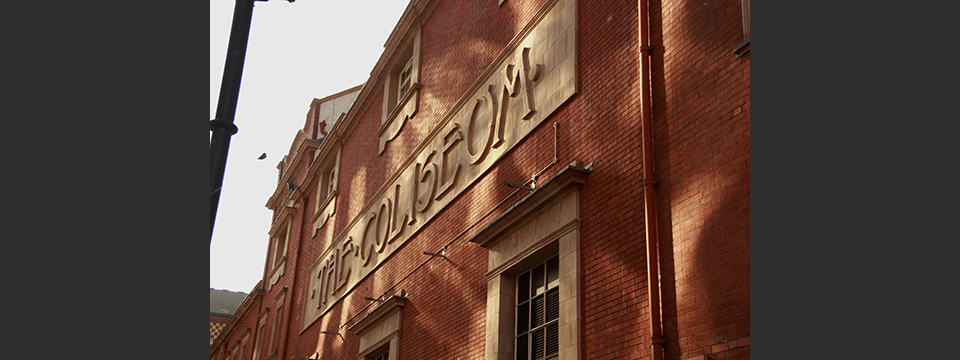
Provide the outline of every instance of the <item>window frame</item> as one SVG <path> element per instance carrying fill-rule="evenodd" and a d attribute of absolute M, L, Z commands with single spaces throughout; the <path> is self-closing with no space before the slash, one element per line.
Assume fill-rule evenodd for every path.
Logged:
<path fill-rule="evenodd" d="M 364 355 L 361 355 L 361 360 L 396 360 L 396 357 L 391 355 L 395 353 L 390 351 L 391 346 L 391 342 L 387 342 Z"/>
<path fill-rule="evenodd" d="M 413 66 L 415 57 L 411 55 L 404 66 L 400 68 L 398 75 L 397 88 L 398 86 L 396 100 L 399 105 L 403 98 L 411 89 L 413 82 Z"/>
<path fill-rule="evenodd" d="M 554 359 L 559 357 L 559 348 L 551 352 L 548 348 L 549 327 L 554 326 L 558 327 L 554 332 L 555 342 L 559 344 L 559 304 L 556 304 L 557 315 L 554 319 L 550 317 L 550 294 L 556 294 L 558 303 L 560 290 L 559 277 L 559 255 L 557 254 L 544 261 L 539 263 L 517 277 L 516 286 L 516 324 L 520 323 L 521 315 L 524 315 L 520 308 L 527 304 L 527 312 L 526 329 L 522 335 L 519 325 L 515 327 L 516 331 L 515 356 L 519 359 L 520 337 L 525 336 L 526 343 L 525 348 L 527 353 L 525 359 L 533 359 L 535 346 L 534 341 L 536 333 L 541 331 L 545 334 L 543 338 L 543 359 Z M 535 303 L 538 298 L 544 299 L 542 308 L 543 316 L 542 323 L 534 326 L 535 315 L 533 309 L 537 307 Z M 539 270 L 543 269 L 543 290 L 542 294 L 533 278 Z M 555 261 L 557 270 L 555 283 L 550 280 L 550 263 Z M 520 280 L 527 275 L 527 281 Z M 525 297 L 520 296 L 525 292 Z"/>

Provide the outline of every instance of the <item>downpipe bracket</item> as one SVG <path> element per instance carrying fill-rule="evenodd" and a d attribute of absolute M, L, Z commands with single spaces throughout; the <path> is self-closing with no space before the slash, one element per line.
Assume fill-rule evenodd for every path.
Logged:
<path fill-rule="evenodd" d="M 238 127 L 232 122 L 224 120 L 218 119 L 214 119 L 210 121 L 210 130 L 213 131 L 218 128 L 225 128 L 229 135 L 235 135 L 238 131 Z"/>

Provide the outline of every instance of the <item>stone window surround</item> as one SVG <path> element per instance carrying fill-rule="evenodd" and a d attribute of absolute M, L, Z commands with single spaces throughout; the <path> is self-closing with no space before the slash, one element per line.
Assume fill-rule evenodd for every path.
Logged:
<path fill-rule="evenodd" d="M 270 307 L 265 307 L 258 315 L 257 330 L 253 360 L 260 360 L 260 356 L 265 349 L 263 348 L 263 344 L 268 317 Z"/>
<path fill-rule="evenodd" d="M 381 125 L 376 134 L 379 139 L 379 147 L 378 154 L 382 154 L 386 147 L 386 143 L 396 138 L 407 120 L 415 115 L 418 109 L 419 91 L 421 87 L 419 78 L 420 68 L 420 54 L 421 32 L 418 25 L 417 29 L 412 31 L 412 37 L 404 40 L 410 44 L 402 43 L 400 54 L 394 57 L 387 67 L 385 72 L 386 76 L 383 82 L 383 96 Z M 412 63 L 409 86 L 403 96 L 399 96 L 400 76 L 406 66 Z"/>
<path fill-rule="evenodd" d="M 549 180 L 477 233 L 470 240 L 489 250 L 488 256 L 485 360 L 513 359 L 515 348 L 516 276 L 538 263 L 556 255 L 560 256 L 560 360 L 580 359 L 580 316 L 579 191 L 590 171 L 570 165 Z"/>
<path fill-rule="evenodd" d="M 559 276 L 559 258 L 554 249 L 550 249 L 549 253 L 556 254 L 547 260 L 527 268 L 522 275 L 511 277 L 516 280 L 515 293 L 517 297 L 514 307 L 517 311 L 515 316 L 517 323 L 526 315 L 527 325 L 523 333 L 526 344 L 525 348 L 529 355 L 534 355 L 539 344 L 545 358 L 553 359 L 553 355 L 558 356 L 557 352 L 551 351 L 548 346 L 553 338 L 558 344 L 559 332 L 551 334 L 550 328 L 559 325 L 559 304 L 555 302 L 557 313 L 557 318 L 551 317 L 551 294 L 555 294 L 557 300 L 559 300 L 559 277 L 552 279 L 556 282 L 550 282 L 550 270 L 554 265 Z M 522 300 L 518 297 L 521 292 L 521 279 L 524 275 L 528 275 L 526 286 L 527 298 Z M 520 333 L 519 324 L 513 328 L 517 330 L 515 349 L 520 347 Z M 539 285 L 535 283 L 534 271 L 543 274 Z M 539 308 L 535 305 L 538 298 L 542 301 Z M 525 315 L 520 313 L 521 307 L 526 307 Z M 536 332 L 542 334 L 541 338 L 537 339 Z M 540 318 L 540 324 L 535 323 L 536 318 Z M 527 356 L 526 359 L 533 359 L 535 356 Z M 543 292 L 538 291 L 542 286 Z"/>
<path fill-rule="evenodd" d="M 274 321 L 274 326 L 271 335 L 270 343 L 271 355 L 277 353 L 279 346 L 280 328 L 282 324 L 282 313 L 284 305 L 285 295 L 287 288 L 285 285 L 277 293 L 274 297 L 276 306 L 276 317 Z"/>
<path fill-rule="evenodd" d="M 245 360 L 247 359 L 249 340 L 250 329 L 248 326 L 243 332 L 241 335 L 241 354 L 240 358 L 241 360 Z"/>
<path fill-rule="evenodd" d="M 319 169 L 321 169 L 316 181 L 317 191 L 315 206 L 315 210 L 311 220 L 314 225 L 311 233 L 311 237 L 315 237 L 319 229 L 325 225 L 328 219 L 334 215 L 336 208 L 336 203 L 339 174 L 339 168 L 342 151 L 342 144 L 336 144 L 335 155 L 331 156 L 327 154 L 327 158 L 314 160 L 321 161 Z M 317 157 L 321 155 L 321 151 L 317 151 Z"/>
<path fill-rule="evenodd" d="M 402 309 L 408 299 L 401 295 L 393 295 L 387 299 L 358 321 L 347 329 L 360 337 L 360 351 L 358 355 L 358 360 L 372 360 L 389 350 L 389 360 L 396 360 L 398 356 L 398 346 Z"/>
<path fill-rule="evenodd" d="M 293 214 L 296 209 L 292 206 L 286 206 L 281 209 L 277 220 L 273 225 L 269 232 L 271 239 L 273 251 L 271 258 L 271 263 L 269 279 L 267 289 L 269 292 L 272 288 L 285 273 L 285 267 L 290 240 L 290 236 Z M 283 248 L 279 249 L 280 238 L 283 238 Z"/>
<path fill-rule="evenodd" d="M 239 356 L 240 354 L 240 346 L 241 344 L 239 338 L 238 340 L 234 342 L 229 353 L 228 358 L 230 358 L 233 360 L 240 360 Z"/>

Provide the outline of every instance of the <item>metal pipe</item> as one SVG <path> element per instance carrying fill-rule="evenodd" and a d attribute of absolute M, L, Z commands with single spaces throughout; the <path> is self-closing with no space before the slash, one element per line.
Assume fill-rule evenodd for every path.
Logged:
<path fill-rule="evenodd" d="M 302 246 L 304 242 L 304 237 L 303 228 L 305 221 L 305 213 L 309 199 L 306 195 L 300 200 L 301 210 L 298 215 L 299 221 L 293 223 L 299 226 L 300 232 L 297 240 L 298 244 L 292 272 L 290 279 L 296 279 L 298 278 L 299 262 L 302 256 Z M 289 344 L 289 340 L 292 314 L 292 306 L 289 306 L 286 316 L 284 333 L 286 333 L 284 339 Z M 284 302 L 292 305 L 297 293 L 296 281 L 294 280 L 290 283 L 292 287 L 284 298 Z M 286 345 L 278 345 L 279 349 L 279 358 L 282 359 L 285 354 Z M 289 235 L 288 237 L 287 246 L 289 246 Z M 293 220 L 297 220 L 295 216 Z"/>
<path fill-rule="evenodd" d="M 251 23 L 254 0 L 235 0 L 235 7 L 233 20 L 215 119 L 210 121 L 210 128 L 213 133 L 210 146 L 210 239 L 211 243 L 225 169 L 230 139 L 238 130 L 234 123 L 243 67 Z"/>
<path fill-rule="evenodd" d="M 659 285 L 658 237 L 655 202 L 656 198 L 655 186 L 656 182 L 653 170 L 652 120 L 651 107 L 651 75 L 648 8 L 648 0 L 638 0 L 639 53 L 639 69 L 640 87 L 642 151 L 644 211 L 648 292 L 650 319 L 651 360 L 659 360 L 663 359 L 663 344 L 665 340 L 662 329 L 661 304 Z"/>

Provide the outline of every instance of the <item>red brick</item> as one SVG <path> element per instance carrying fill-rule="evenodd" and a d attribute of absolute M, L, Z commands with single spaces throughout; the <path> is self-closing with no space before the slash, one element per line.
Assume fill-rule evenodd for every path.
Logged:
<path fill-rule="evenodd" d="M 548 179 L 571 161 L 594 162 L 594 170 L 580 193 L 581 351 L 585 359 L 638 359 L 650 357 L 648 288 L 646 272 L 641 145 L 636 1 L 577 1 L 578 92 L 487 173 L 450 204 L 376 270 L 376 282 L 370 276 L 351 291 L 352 296 L 404 289 L 413 295 L 402 315 L 400 357 L 414 359 L 456 358 L 477 359 L 484 357 L 487 252 L 465 240 L 521 198 L 516 195 L 459 238 L 452 238 L 512 191 L 501 183 L 523 181 L 553 159 L 553 121 L 559 122 L 559 161 L 539 178 Z M 736 58 L 731 51 L 741 41 L 739 0 L 725 0 L 703 4 L 668 1 L 651 3 L 653 137 L 657 219 L 666 360 L 710 353 L 712 359 L 749 357 L 749 327 L 750 57 Z M 362 212 L 382 185 L 422 141 L 545 1 L 506 1 L 501 8 L 492 1 L 441 1 L 422 28 L 420 79 L 422 83 L 420 109 L 382 154 L 378 154 L 377 131 L 380 127 L 382 94 L 376 91 L 345 137 L 340 170 L 341 179 L 364 175 L 368 181 L 356 184 L 340 180 L 338 207 L 330 225 L 339 234 Z M 285 275 L 262 299 L 252 317 L 248 314 L 237 322 L 254 326 L 259 309 L 278 306 L 273 298 L 279 288 L 288 286 L 279 359 L 312 355 L 321 347 L 324 358 L 356 358 L 360 340 L 343 329 L 344 341 L 319 332 L 352 324 L 372 308 L 369 304 L 339 302 L 330 312 L 300 334 L 304 287 L 309 282 L 307 269 L 321 254 L 331 239 L 309 236 L 313 206 L 308 193 L 308 204 L 295 212 Z M 453 239 L 447 248 L 450 263 L 426 260 L 420 251 L 438 248 Z M 300 167 L 292 178 L 303 180 L 307 167 Z M 219 359 L 219 349 L 211 349 L 211 359 Z"/>

